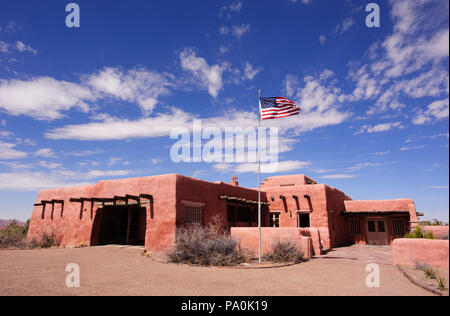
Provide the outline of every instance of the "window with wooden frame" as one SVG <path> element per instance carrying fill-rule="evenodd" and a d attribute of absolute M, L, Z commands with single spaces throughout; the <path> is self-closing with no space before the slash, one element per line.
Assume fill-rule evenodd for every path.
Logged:
<path fill-rule="evenodd" d="M 198 224 L 202 225 L 203 221 L 203 208 L 205 204 L 203 203 L 189 202 L 183 201 L 185 214 L 185 223 L 188 224 Z"/>
<path fill-rule="evenodd" d="M 351 235 L 361 235 L 361 221 L 359 220 L 351 220 L 350 223 L 350 231 Z"/>
<path fill-rule="evenodd" d="M 269 217 L 270 224 L 269 222 L 270 227 L 277 228 L 281 227 L 280 226 L 280 213 L 271 213 L 269 214 L 270 218 Z"/>

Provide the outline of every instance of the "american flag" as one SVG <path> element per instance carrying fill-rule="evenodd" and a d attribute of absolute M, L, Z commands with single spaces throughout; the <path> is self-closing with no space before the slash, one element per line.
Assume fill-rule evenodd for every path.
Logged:
<path fill-rule="evenodd" d="M 300 107 L 296 106 L 294 102 L 286 98 L 282 97 L 261 97 L 260 102 L 261 114 L 262 120 L 274 119 L 292 116 L 300 114 Z"/>

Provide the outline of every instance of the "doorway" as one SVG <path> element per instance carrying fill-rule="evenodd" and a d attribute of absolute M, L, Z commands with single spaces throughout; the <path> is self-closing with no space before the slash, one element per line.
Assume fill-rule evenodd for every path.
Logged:
<path fill-rule="evenodd" d="M 367 220 L 367 244 L 372 245 L 389 245 L 389 237 L 387 229 L 386 220 L 382 218 L 370 218 L 368 219 Z"/>
<path fill-rule="evenodd" d="M 146 219 L 146 208 L 138 205 L 124 205 L 122 206 L 105 206 L 103 209 L 100 224 L 99 237 L 98 244 L 101 245 L 113 244 L 126 245 L 145 245 Z"/>

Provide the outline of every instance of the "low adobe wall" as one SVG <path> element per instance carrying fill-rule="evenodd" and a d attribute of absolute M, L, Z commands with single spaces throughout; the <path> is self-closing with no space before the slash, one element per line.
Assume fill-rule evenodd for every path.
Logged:
<path fill-rule="evenodd" d="M 300 231 L 303 237 L 310 237 L 312 241 L 313 253 L 313 255 L 318 256 L 322 255 L 322 245 L 320 233 L 318 228 L 300 228 Z"/>
<path fill-rule="evenodd" d="M 432 232 L 435 238 L 439 239 L 443 239 L 444 238 L 448 239 L 449 235 L 449 226 L 421 226 L 422 229 L 424 233 Z"/>
<path fill-rule="evenodd" d="M 396 239 L 393 243 L 392 248 L 394 265 L 398 265 L 415 266 L 416 263 L 427 264 L 437 268 L 449 268 L 449 241 L 443 240 L 415 239 Z"/>
<path fill-rule="evenodd" d="M 274 242 L 278 240 L 282 241 L 287 240 L 293 241 L 304 254 L 304 259 L 311 259 L 313 255 L 312 239 L 309 237 L 302 236 L 302 232 L 300 228 L 268 228 L 264 227 L 261 232 L 262 250 L 262 254 L 267 253 L 271 248 Z M 231 230 L 231 235 L 240 241 L 242 248 L 246 248 L 252 250 L 256 256 L 259 251 L 259 237 L 258 228 L 239 228 L 233 227 Z"/>

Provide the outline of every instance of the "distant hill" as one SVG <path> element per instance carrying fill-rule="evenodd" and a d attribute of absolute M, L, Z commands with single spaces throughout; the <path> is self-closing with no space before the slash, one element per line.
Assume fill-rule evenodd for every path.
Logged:
<path fill-rule="evenodd" d="M 0 229 L 2 229 L 6 227 L 11 224 L 14 220 L 1 220 L 0 218 Z M 21 226 L 25 226 L 27 224 L 23 222 L 18 220 L 15 220 L 16 223 Z"/>

